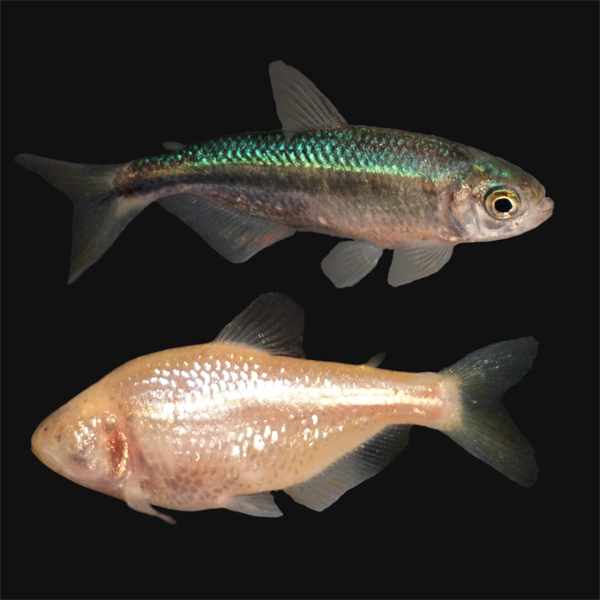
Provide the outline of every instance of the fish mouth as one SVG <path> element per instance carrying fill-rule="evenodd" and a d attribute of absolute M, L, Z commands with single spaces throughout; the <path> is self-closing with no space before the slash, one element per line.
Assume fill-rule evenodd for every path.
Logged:
<path fill-rule="evenodd" d="M 49 446 L 48 440 L 51 434 L 47 434 L 48 424 L 48 419 L 46 419 L 36 429 L 31 439 L 31 449 L 34 455 L 47 467 L 60 474 L 62 472 L 62 468 L 57 457 L 54 454 Z"/>
<path fill-rule="evenodd" d="M 32 443 L 31 448 L 34 455 L 47 467 L 51 469 L 51 470 L 60 474 L 62 473 L 62 468 L 59 462 L 53 454 L 46 448 L 42 447 L 38 444 Z"/>
<path fill-rule="evenodd" d="M 554 207 L 554 203 L 552 199 L 548 197 L 544 197 L 540 202 L 537 207 L 537 209 L 532 215 L 535 223 L 534 227 L 536 227 L 547 220 L 552 216 Z"/>
<path fill-rule="evenodd" d="M 548 197 L 544 197 L 538 206 L 538 212 L 543 213 L 550 213 L 545 217 L 547 218 L 551 215 L 554 208 L 554 203 L 552 199 Z"/>

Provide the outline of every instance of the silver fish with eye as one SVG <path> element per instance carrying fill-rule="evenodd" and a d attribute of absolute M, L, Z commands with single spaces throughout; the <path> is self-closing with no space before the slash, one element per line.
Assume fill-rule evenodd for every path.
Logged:
<path fill-rule="evenodd" d="M 554 205 L 539 182 L 516 166 L 478 150 L 434 136 L 411 133 L 399 130 L 349 125 L 332 104 L 301 72 L 279 61 L 271 64 L 269 72 L 282 131 L 225 136 L 196 144 L 165 143 L 168 153 L 117 165 L 79 165 L 26 154 L 17 155 L 16 162 L 37 173 L 70 197 L 74 205 L 70 282 L 100 258 L 135 216 L 155 201 L 193 228 L 220 254 L 234 263 L 242 263 L 264 248 L 303 230 L 351 239 L 337 244 L 321 264 L 324 272 L 337 287 L 353 286 L 375 267 L 385 248 L 395 251 L 387 282 L 396 287 L 435 273 L 450 259 L 455 244 L 503 239 L 529 231 L 550 218 Z"/>

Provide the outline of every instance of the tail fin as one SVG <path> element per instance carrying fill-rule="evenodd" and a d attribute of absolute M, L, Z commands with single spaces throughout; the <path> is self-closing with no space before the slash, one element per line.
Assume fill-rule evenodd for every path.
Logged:
<path fill-rule="evenodd" d="M 126 226 L 144 207 L 135 204 L 125 209 L 114 189 L 113 183 L 116 174 L 123 165 L 90 165 L 69 163 L 28 154 L 19 154 L 15 160 L 24 167 L 38 174 L 69 197 L 74 204 L 73 225 L 73 234 L 69 283 L 75 281 L 82 273 L 99 259 L 114 242 Z"/>
<path fill-rule="evenodd" d="M 454 365 L 440 372 L 457 378 L 462 402 L 462 424 L 454 430 L 444 432 L 452 439 L 469 452 L 520 485 L 531 486 L 537 479 L 538 468 L 532 447 L 519 431 L 506 410 L 501 399 L 504 392 L 519 381 L 530 370 L 537 353 L 537 343 L 531 336 L 491 345 L 470 354 Z"/>

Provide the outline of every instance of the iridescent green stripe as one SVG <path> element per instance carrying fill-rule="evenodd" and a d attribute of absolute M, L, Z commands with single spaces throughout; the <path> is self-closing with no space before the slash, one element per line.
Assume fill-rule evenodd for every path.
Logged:
<path fill-rule="evenodd" d="M 288 141 L 281 132 L 254 133 L 218 138 L 158 157 L 136 161 L 135 165 L 150 167 L 149 171 L 189 171 L 201 167 L 248 164 L 257 166 L 312 167 L 340 171 L 385 174 L 419 179 L 430 182 L 437 182 L 458 176 L 468 164 L 468 160 L 460 146 L 442 139 L 399 131 L 367 128 L 350 128 L 341 130 L 309 132 L 295 136 Z"/>

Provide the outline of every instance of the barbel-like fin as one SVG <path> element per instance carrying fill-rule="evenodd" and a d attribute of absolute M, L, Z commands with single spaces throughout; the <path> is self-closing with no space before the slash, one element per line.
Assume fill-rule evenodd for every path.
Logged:
<path fill-rule="evenodd" d="M 305 356 L 302 347 L 304 324 L 304 310 L 292 299 L 280 293 L 264 293 L 255 300 L 230 323 L 224 327 L 214 341 L 221 342 L 239 344 L 255 347 L 272 354 L 303 358 Z"/>
<path fill-rule="evenodd" d="M 114 191 L 114 178 L 123 165 L 97 165 L 77 164 L 26 154 L 19 154 L 15 160 L 24 167 L 38 174 L 70 198 L 74 205 L 72 236 L 71 262 L 69 284 L 74 281 L 107 251 L 131 220 L 147 206 L 131 200 L 119 198 Z"/>
<path fill-rule="evenodd" d="M 377 474 L 391 462 L 408 444 L 411 425 L 391 425 L 360 446 L 331 465 L 321 473 L 302 483 L 284 490 L 289 495 L 297 502 L 317 511 L 323 511 L 340 498 L 345 492 Z"/>
<path fill-rule="evenodd" d="M 395 248 L 388 276 L 388 283 L 395 287 L 406 284 L 433 274 L 440 270 L 451 258 L 453 245 L 437 241 L 424 240 L 415 242 L 409 246 Z"/>
<path fill-rule="evenodd" d="M 534 338 L 528 337 L 493 344 L 470 354 L 452 366 L 443 370 L 441 374 L 456 377 L 462 404 L 462 421 L 458 428 L 443 432 L 470 453 L 521 485 L 529 487 L 536 481 L 538 470 L 533 448 L 514 424 L 502 402 L 502 394 L 530 371 L 537 352 L 538 344 Z"/>
<path fill-rule="evenodd" d="M 279 517 L 283 514 L 275 503 L 273 495 L 269 492 L 245 495 L 232 497 L 227 502 L 224 507 L 230 510 L 254 516 L 273 518 Z"/>
<path fill-rule="evenodd" d="M 323 260 L 321 266 L 323 271 L 336 287 L 340 288 L 353 286 L 374 269 L 383 253 L 383 249 L 370 242 L 359 240 L 339 242 Z"/>
<path fill-rule="evenodd" d="M 170 151 L 174 151 L 186 149 L 186 145 L 178 142 L 171 141 L 169 142 L 164 142 L 163 145 L 164 148 Z"/>
<path fill-rule="evenodd" d="M 294 234 L 296 230 L 261 217 L 251 216 L 220 205 L 213 201 L 197 196 L 186 194 L 178 194 L 161 198 L 158 202 L 161 206 L 179 218 L 187 225 L 195 231 L 214 249 L 222 256 L 233 263 L 239 263 L 244 262 L 261 250 L 273 244 Z"/>
<path fill-rule="evenodd" d="M 314 84 L 299 71 L 281 61 L 277 61 L 269 64 L 269 73 L 278 116 L 281 122 L 283 131 L 288 138 L 297 133 L 308 131 L 334 129 L 345 127 L 347 123 L 330 101 L 320 92 Z"/>

